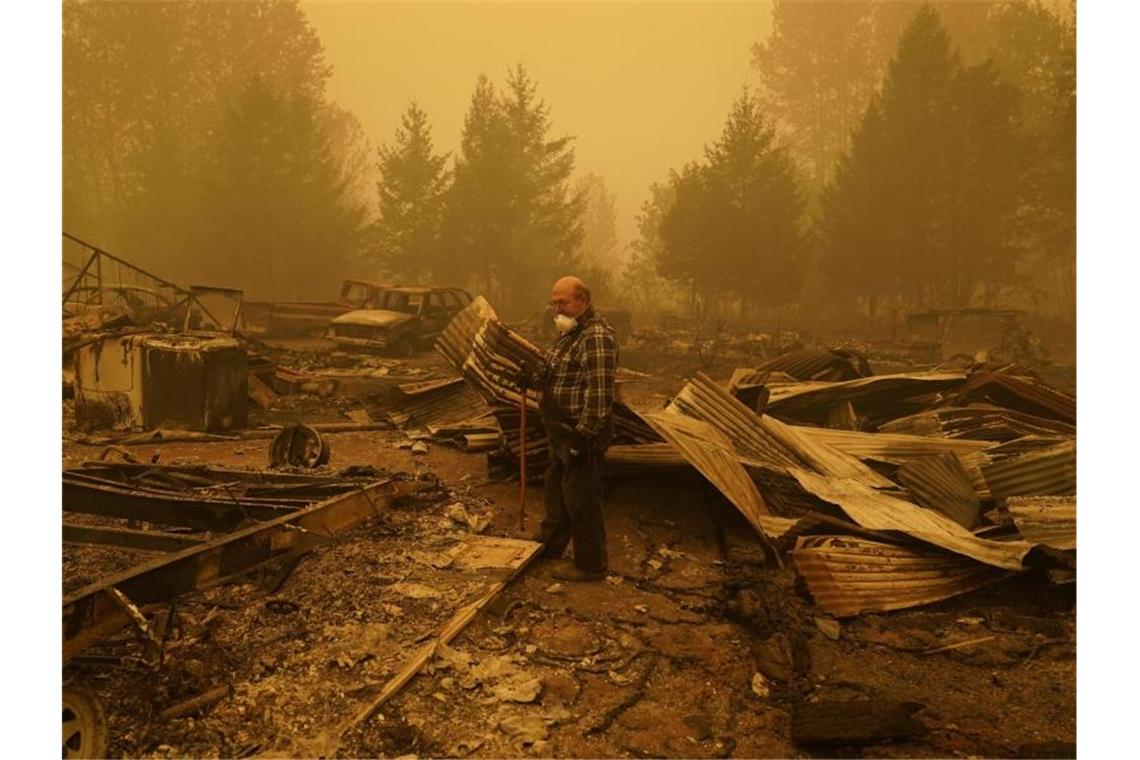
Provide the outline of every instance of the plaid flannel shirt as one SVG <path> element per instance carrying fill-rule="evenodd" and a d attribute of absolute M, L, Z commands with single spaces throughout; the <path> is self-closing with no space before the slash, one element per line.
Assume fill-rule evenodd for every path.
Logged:
<path fill-rule="evenodd" d="M 546 356 L 546 392 L 550 394 L 560 411 L 575 423 L 575 429 L 586 438 L 593 438 L 601 431 L 611 414 L 614 397 L 614 383 L 617 369 L 618 351 L 612 327 L 591 307 L 579 317 L 579 325 L 558 339 Z"/>

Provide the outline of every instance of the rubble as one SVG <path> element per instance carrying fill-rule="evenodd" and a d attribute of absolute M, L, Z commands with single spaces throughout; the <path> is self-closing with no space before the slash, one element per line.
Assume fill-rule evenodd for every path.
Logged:
<path fill-rule="evenodd" d="M 540 475 L 545 451 L 536 390 L 515 385 L 518 369 L 538 360 L 539 349 L 501 323 L 479 297 L 444 330 L 433 355 L 400 362 L 259 343 L 248 373 L 262 381 L 249 410 L 253 427 L 217 433 L 164 429 L 65 436 L 65 452 L 88 452 L 83 441 L 116 442 L 115 457 L 65 469 L 65 674 L 92 676 L 111 713 L 111 755 L 333 755 L 788 756 L 804 748 L 850 747 L 894 737 L 900 753 L 1009 755 L 1040 732 L 986 726 L 967 738 L 945 725 L 970 713 L 978 692 L 993 704 L 1046 703 L 1048 683 L 1068 684 L 1074 629 L 1068 604 L 1075 579 L 1075 404 L 1070 422 L 1066 395 L 1017 368 L 983 365 L 873 373 L 869 362 L 847 348 L 803 349 L 748 361 L 745 370 L 697 373 L 684 383 L 652 376 L 615 410 L 620 435 L 606 455 L 611 565 L 605 584 L 556 584 L 533 543 L 509 537 L 518 521 L 517 478 L 521 451 L 519 404 L 527 404 L 526 473 Z M 297 455 L 276 471 L 261 470 L 270 439 L 297 440 Z M 338 462 L 359 465 L 337 472 L 312 457 L 334 435 Z M 244 464 L 225 467 L 147 462 L 148 455 L 167 462 L 184 455 Z M 141 557 L 164 583 L 137 582 Z M 193 714 L 148 724 L 144 716 L 173 711 Z M 940 689 L 938 678 L 969 683 L 962 691 Z M 93 589 L 114 574 L 117 594 Z M 1004 671 L 1031 658 L 1042 667 Z M 541 509 L 533 489 L 522 508 Z M 906 712 L 920 700 L 931 710 Z M 1068 737 L 1062 714 L 1057 739 Z"/>

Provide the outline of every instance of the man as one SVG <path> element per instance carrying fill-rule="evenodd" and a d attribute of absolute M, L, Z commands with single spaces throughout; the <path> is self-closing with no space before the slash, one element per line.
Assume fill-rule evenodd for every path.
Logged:
<path fill-rule="evenodd" d="M 599 580 L 605 576 L 607 565 L 606 539 L 603 517 L 602 463 L 613 433 L 612 409 L 617 361 L 617 347 L 613 331 L 592 305 L 590 291 L 578 277 L 566 276 L 554 283 L 551 304 L 559 336 L 547 355 L 543 373 L 541 417 L 549 442 L 549 465 L 545 479 L 546 516 L 542 523 L 539 539 L 545 543 L 544 557 L 561 557 L 572 540 L 574 563 L 556 567 L 551 574 L 560 580 L 577 581 Z"/>

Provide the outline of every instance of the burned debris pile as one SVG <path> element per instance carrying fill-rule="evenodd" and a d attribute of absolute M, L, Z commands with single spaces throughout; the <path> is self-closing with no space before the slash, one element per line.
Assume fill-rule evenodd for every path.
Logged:
<path fill-rule="evenodd" d="M 617 438 L 607 460 L 627 472 L 688 464 L 714 485 L 749 521 L 772 550 L 774 562 L 789 555 L 821 608 L 837 617 L 901 608 L 940 600 L 1043 562 L 1069 580 L 1075 567 L 1075 545 L 1048 553 L 1031 526 L 1027 535 L 1011 517 L 1010 500 L 1070 497 L 1063 507 L 1037 502 L 1031 519 L 1020 506 L 1025 525 L 1048 524 L 1058 509 L 1075 511 L 1076 398 L 1048 385 L 1030 370 L 1015 364 L 939 367 L 920 372 L 877 374 L 857 351 L 810 349 L 791 351 L 755 367 L 735 370 L 725 388 L 700 371 L 662 411 L 640 411 L 615 403 Z M 500 429 L 500 448 L 488 456 L 492 476 L 517 476 L 523 460 L 529 478 L 545 468 L 545 437 L 537 421 L 540 391 L 517 385 L 520 369 L 541 366 L 540 349 L 502 324 L 489 304 L 478 298 L 442 334 L 438 348 L 488 406 Z"/>
<path fill-rule="evenodd" d="M 130 683 L 142 678 L 163 677 L 143 691 L 160 695 L 160 720 L 189 754 L 217 751 L 216 736 L 226 733 L 235 721 L 247 726 L 223 754 L 238 755 L 257 737 L 265 750 L 305 756 L 333 756 L 342 742 L 460 631 L 527 564 L 539 546 L 528 541 L 479 535 L 488 525 L 486 506 L 436 480 L 355 468 L 324 476 L 237 470 L 210 466 L 167 466 L 96 459 L 64 472 L 64 543 L 67 584 L 63 601 L 63 657 L 70 681 L 64 691 L 65 713 L 72 712 L 71 734 L 65 734 L 82 756 L 108 756 L 108 725 L 113 735 L 110 754 L 138 754 L 146 737 L 121 728 L 140 691 Z M 347 576 L 364 566 L 386 588 L 381 596 L 361 588 L 330 593 L 322 575 Z M 115 713 L 106 715 L 87 689 L 76 684 L 105 678 L 110 668 L 124 675 L 113 682 Z M 253 636 L 256 655 L 240 662 L 205 664 Z M 113 574 L 91 576 L 89 568 L 106 567 L 106 551 L 124 558 Z M 194 722 L 177 722 L 207 712 L 204 724 L 225 727 L 226 731 L 194 732 Z M 383 688 L 358 689 L 360 673 Z M 104 562 L 96 565 L 84 549 L 100 550 Z M 305 624 L 318 609 L 316 629 Z"/>
<path fill-rule="evenodd" d="M 1035 647 L 1072 640 L 1060 618 L 1000 619 L 988 600 L 1032 586 L 1060 599 L 1076 580 L 1076 400 L 1024 366 L 967 361 L 924 367 L 878 361 L 850 348 L 797 347 L 729 371 L 696 372 L 682 380 L 627 372 L 618 379 L 653 385 L 614 404 L 616 439 L 606 454 L 606 476 L 621 491 L 653 504 L 615 510 L 610 575 L 589 591 L 553 582 L 544 563 L 527 570 L 539 546 L 516 537 L 516 478 L 541 479 L 548 449 L 539 417 L 540 390 L 519 379 L 541 365 L 543 352 L 476 297 L 440 333 L 433 353 L 407 356 L 341 346 L 310 335 L 280 337 L 250 329 L 142 331 L 108 305 L 85 313 L 90 328 L 73 330 L 70 352 L 151 372 L 139 395 L 114 402 L 117 418 L 84 416 L 66 431 L 63 485 L 65 708 L 86 721 L 78 735 L 101 741 L 100 720 L 111 728 L 109 754 L 253 755 L 542 754 L 725 755 L 746 735 L 775 741 L 739 751 L 783 756 L 796 748 L 912 739 L 939 721 L 887 686 L 850 700 L 844 686 L 815 680 L 804 636 L 839 657 L 881 646 L 921 658 L 940 651 L 958 663 L 1035 656 Z M 653 711 L 674 709 L 659 694 L 698 690 L 720 680 L 716 715 L 781 714 L 780 721 L 733 726 L 687 697 L 666 735 L 652 730 Z M 161 406 L 171 387 L 163 350 L 202 379 L 203 393 L 176 414 Z M 65 409 L 95 398 L 85 358 Z M 969 613 L 910 610 L 971 592 Z M 244 363 L 210 361 L 211 340 L 232 340 Z M 1038 638 L 1006 632 L 1024 624 L 1061 626 Z M 938 629 L 895 633 L 923 617 L 949 622 Z M 92 683 L 111 712 L 103 717 L 78 682 Z M 198 341 L 195 353 L 178 353 L 187 335 Z M 740 690 L 759 707 L 742 711 Z M 974 643 L 1002 638 L 989 653 Z M 930 747 L 950 748 L 945 730 Z"/>
<path fill-rule="evenodd" d="M 935 372 L 876 376 L 840 381 L 778 381 L 764 386 L 768 401 L 760 415 L 701 374 L 680 392 L 665 412 L 646 416 L 661 429 L 678 431 L 667 437 L 758 529 L 790 551 L 793 562 L 819 606 L 837 617 L 913 606 L 967 591 L 1010 573 L 1048 565 L 1053 579 L 1073 580 L 1076 563 L 1075 539 L 1048 553 L 1043 537 L 1074 526 L 1076 482 L 1075 399 L 1015 367 L 996 367 L 965 373 Z M 838 417 L 832 413 L 837 405 L 847 405 L 848 413 Z M 796 523 L 787 530 L 774 519 Z M 722 453 L 731 445 L 733 464 Z"/>
<path fill-rule="evenodd" d="M 1044 562 L 1068 580 L 1075 568 L 1075 546 L 1046 554 L 1032 530 L 1021 533 L 1008 505 L 1011 499 L 1067 496 L 1075 512 L 1075 399 L 1017 364 L 941 367 L 919 372 L 874 374 L 865 358 L 850 350 L 801 349 L 733 373 L 725 388 L 700 372 L 660 411 L 638 412 L 621 403 L 614 404 L 618 439 L 607 460 L 627 472 L 688 464 L 713 484 L 752 524 L 765 542 L 775 542 L 773 561 L 789 555 L 821 608 L 836 616 L 903 608 L 942 599 Z M 522 460 L 529 478 L 545 468 L 545 438 L 537 419 L 540 391 L 516 384 L 520 369 L 541 366 L 540 349 L 502 324 L 488 303 L 477 298 L 444 332 L 437 347 L 486 404 L 499 427 L 499 448 L 488 455 L 492 477 L 517 477 Z M 1038 507 L 1035 519 L 1048 521 Z"/>

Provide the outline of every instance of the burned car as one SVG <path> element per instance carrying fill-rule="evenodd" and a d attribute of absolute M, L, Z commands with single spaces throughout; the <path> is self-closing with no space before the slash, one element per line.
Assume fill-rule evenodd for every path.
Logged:
<path fill-rule="evenodd" d="M 346 313 L 332 320 L 326 336 L 339 345 L 352 348 L 384 350 L 398 355 L 409 356 L 430 345 L 459 311 L 471 302 L 471 296 L 463 289 L 447 287 L 389 287 L 376 293 L 370 303 L 373 308 L 360 309 Z"/>
<path fill-rule="evenodd" d="M 391 285 L 358 278 L 347 278 L 343 281 L 338 299 L 334 301 L 312 302 L 286 302 L 254 304 L 254 310 L 266 312 L 266 330 L 269 335 L 285 337 L 290 336 L 319 335 L 325 332 L 333 319 L 354 310 L 381 308 L 377 300 Z"/>

